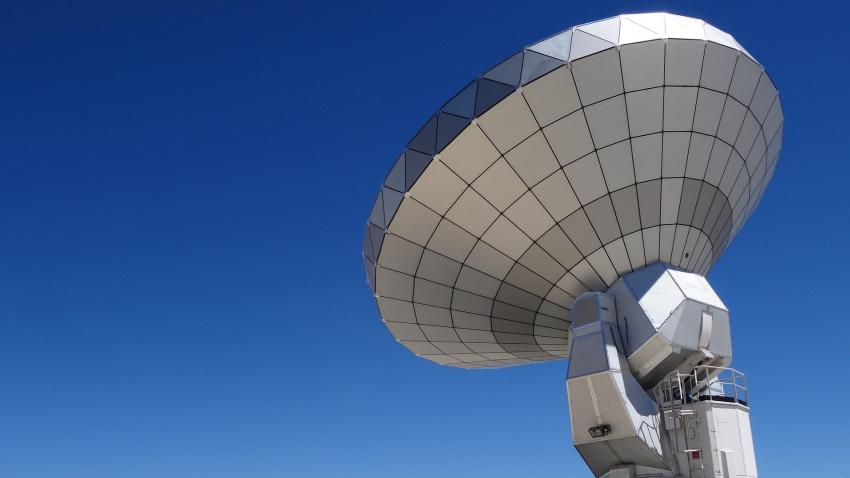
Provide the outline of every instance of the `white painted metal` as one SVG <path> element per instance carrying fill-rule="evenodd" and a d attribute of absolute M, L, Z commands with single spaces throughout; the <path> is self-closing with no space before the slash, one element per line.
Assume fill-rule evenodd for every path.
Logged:
<path fill-rule="evenodd" d="M 583 294 L 573 305 L 571 358 L 567 379 L 567 387 L 573 443 L 595 475 L 609 478 L 650 476 L 691 478 L 758 477 L 749 420 L 749 397 L 743 373 L 725 367 L 731 360 L 731 343 L 728 322 L 728 311 L 703 277 L 658 263 L 624 276 L 606 293 L 596 292 Z"/>
<path fill-rule="evenodd" d="M 618 16 L 577 26 L 533 44 L 483 74 L 445 104 L 415 135 L 390 170 L 372 208 L 364 239 L 364 268 L 382 317 L 394 338 L 417 355 L 443 365 L 467 368 L 505 367 L 569 358 L 569 307 L 583 292 L 606 291 L 624 275 L 661 261 L 696 274 L 706 274 L 750 215 L 771 179 L 781 148 L 783 114 L 776 87 L 762 68 L 731 36 L 699 20 L 663 13 Z M 674 270 L 666 277 L 684 297 L 726 310 L 700 276 L 680 276 Z M 670 339 L 657 338 L 644 353 L 661 360 L 678 352 Z M 661 333 L 689 333 L 702 326 L 696 321 Z M 651 320 L 667 320 L 670 311 L 646 311 Z M 724 319 L 713 313 L 713 335 Z M 712 336 L 711 354 L 718 345 Z"/>
<path fill-rule="evenodd" d="M 703 277 L 724 252 L 760 200 L 774 172 L 782 144 L 783 112 L 775 85 L 759 63 L 728 34 L 700 20 L 664 13 L 619 16 L 576 26 L 531 45 L 479 76 L 435 113 L 406 146 L 381 185 L 365 231 L 363 252 L 366 277 L 385 324 L 396 339 L 415 354 L 440 364 L 466 368 L 504 367 L 570 358 L 567 386 L 574 443 L 597 477 L 757 477 L 743 376 L 728 368 L 732 355 L 728 309 Z"/>

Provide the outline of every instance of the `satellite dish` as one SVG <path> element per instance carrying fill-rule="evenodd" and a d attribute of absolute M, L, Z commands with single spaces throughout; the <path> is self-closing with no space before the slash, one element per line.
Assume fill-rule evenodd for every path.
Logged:
<path fill-rule="evenodd" d="M 760 64 L 729 35 L 700 20 L 661 13 L 620 16 L 571 28 L 521 50 L 466 85 L 425 122 L 395 162 L 380 189 L 367 225 L 363 250 L 367 279 L 387 327 L 399 342 L 419 356 L 441 364 L 469 368 L 500 367 L 567 358 L 570 348 L 570 308 L 582 293 L 607 290 L 623 276 L 660 261 L 682 271 L 704 276 L 720 257 L 758 203 L 773 174 L 782 143 L 783 112 L 775 86 Z"/>

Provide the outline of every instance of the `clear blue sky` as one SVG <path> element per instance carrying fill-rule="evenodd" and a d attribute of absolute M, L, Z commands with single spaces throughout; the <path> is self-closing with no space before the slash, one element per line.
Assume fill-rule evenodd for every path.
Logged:
<path fill-rule="evenodd" d="M 0 28 L 0 474 L 3 478 L 370 477 L 590 477 L 570 442 L 564 388 L 565 362 L 493 371 L 465 371 L 438 366 L 417 358 L 396 344 L 380 321 L 363 276 L 359 243 L 377 186 L 400 149 L 435 108 L 478 73 L 527 44 L 572 25 L 621 13 L 663 10 L 702 18 L 732 34 L 767 67 L 781 92 L 786 116 L 784 152 L 763 202 L 709 278 L 732 312 L 735 365 L 750 376 L 753 430 L 762 477 L 834 476 L 847 462 L 850 318 L 847 311 L 850 229 L 848 114 L 850 106 L 846 21 L 850 12 L 835 6 L 776 2 L 587 2 L 389 2 L 379 5 L 273 2 L 203 2 L 5 3 Z"/>

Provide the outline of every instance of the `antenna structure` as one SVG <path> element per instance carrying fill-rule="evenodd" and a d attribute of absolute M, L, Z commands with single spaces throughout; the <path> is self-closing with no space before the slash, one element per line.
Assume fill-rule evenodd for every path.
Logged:
<path fill-rule="evenodd" d="M 574 445 L 597 477 L 758 476 L 749 423 L 749 397 L 744 375 L 728 367 L 732 358 L 729 312 L 704 277 L 730 244 L 760 200 L 774 172 L 782 143 L 783 113 L 777 90 L 762 66 L 732 36 L 698 19 L 663 13 L 619 16 L 574 27 L 524 48 L 472 81 L 440 108 L 411 139 L 384 179 L 366 226 L 363 250 L 366 276 L 384 322 L 395 338 L 416 355 L 440 364 L 466 368 L 494 368 L 569 358 L 567 388 Z"/>

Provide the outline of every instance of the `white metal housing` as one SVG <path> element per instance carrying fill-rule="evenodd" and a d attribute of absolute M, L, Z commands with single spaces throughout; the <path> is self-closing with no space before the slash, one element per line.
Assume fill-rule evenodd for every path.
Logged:
<path fill-rule="evenodd" d="M 692 478 L 757 477 L 749 420 L 749 399 L 744 374 L 725 367 L 732 359 L 728 311 L 703 277 L 661 264 L 657 264 L 624 276 L 606 293 L 596 292 L 583 294 L 573 305 L 571 358 L 566 380 L 573 440 L 577 449 L 596 476 L 655 476 Z"/>

